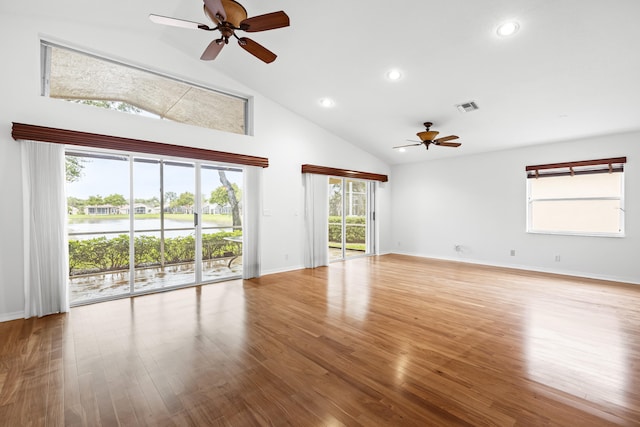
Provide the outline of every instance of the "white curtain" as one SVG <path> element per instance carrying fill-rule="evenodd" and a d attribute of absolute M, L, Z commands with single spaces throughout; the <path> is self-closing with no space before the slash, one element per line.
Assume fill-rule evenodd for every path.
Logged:
<path fill-rule="evenodd" d="M 23 181 L 23 194 L 24 260 L 25 318 L 69 311 L 68 290 L 68 248 L 66 228 L 65 171 L 64 145 L 27 141 L 21 141 Z"/>
<path fill-rule="evenodd" d="M 262 167 L 246 166 L 243 173 L 244 179 L 243 234 L 243 279 L 247 279 L 260 277 L 261 271 L 260 248 L 260 227 L 261 205 L 261 183 Z"/>
<path fill-rule="evenodd" d="M 328 240 L 328 176 L 315 174 L 303 173 L 304 187 L 304 213 L 305 239 L 304 264 L 306 268 L 312 268 L 329 265 Z"/>

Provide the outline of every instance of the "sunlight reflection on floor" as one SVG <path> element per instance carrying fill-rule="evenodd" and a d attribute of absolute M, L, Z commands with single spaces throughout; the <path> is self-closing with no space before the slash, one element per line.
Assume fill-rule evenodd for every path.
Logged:
<path fill-rule="evenodd" d="M 526 346 L 527 369 L 530 379 L 573 395 L 593 401 L 606 401 L 621 405 L 626 405 L 624 392 L 627 388 L 627 354 L 621 334 L 620 323 L 615 312 L 592 312 L 588 318 L 584 318 L 584 311 L 574 313 L 563 310 L 559 304 L 555 304 L 551 301 L 537 302 L 530 306 L 527 319 L 528 339 Z"/>

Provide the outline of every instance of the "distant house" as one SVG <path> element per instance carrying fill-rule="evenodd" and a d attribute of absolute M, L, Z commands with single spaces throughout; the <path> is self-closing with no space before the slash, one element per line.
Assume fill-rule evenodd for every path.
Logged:
<path fill-rule="evenodd" d="M 116 215 L 120 213 L 120 208 L 112 205 L 101 205 L 99 206 L 85 206 L 84 210 L 84 214 L 89 215 Z"/>
<path fill-rule="evenodd" d="M 153 209 L 144 204 L 140 203 L 136 203 L 135 205 L 134 203 L 134 214 L 142 214 L 153 213 Z M 119 208 L 119 213 L 122 214 L 127 214 L 127 216 L 130 212 L 130 205 L 126 205 Z"/>
<path fill-rule="evenodd" d="M 227 205 L 228 206 L 222 206 L 218 204 L 214 203 L 212 204 L 207 204 L 203 205 L 202 210 L 202 214 L 207 214 L 230 215 L 232 211 L 231 207 Z"/>

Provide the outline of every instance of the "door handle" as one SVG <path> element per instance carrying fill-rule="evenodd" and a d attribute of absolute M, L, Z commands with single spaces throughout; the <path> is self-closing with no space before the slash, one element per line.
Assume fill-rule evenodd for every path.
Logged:
<path fill-rule="evenodd" d="M 194 227 L 197 227 L 198 225 L 198 213 L 194 213 L 193 216 L 194 214 Z"/>

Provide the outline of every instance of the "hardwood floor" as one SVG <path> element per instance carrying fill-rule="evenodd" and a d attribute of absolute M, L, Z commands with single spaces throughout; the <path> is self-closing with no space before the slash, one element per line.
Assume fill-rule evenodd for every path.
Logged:
<path fill-rule="evenodd" d="M 640 286 L 628 285 L 392 255 L 339 262 L 329 267 L 276 274 L 249 281 L 241 280 L 75 308 L 68 314 L 0 323 L 0 425 L 13 426 L 213 425 L 338 426 L 560 425 L 577 426 L 640 425 Z"/>

